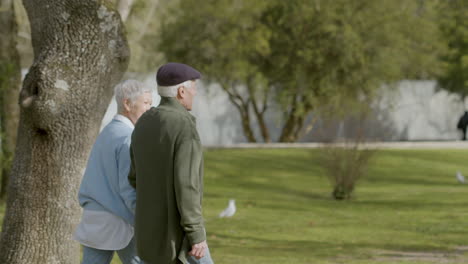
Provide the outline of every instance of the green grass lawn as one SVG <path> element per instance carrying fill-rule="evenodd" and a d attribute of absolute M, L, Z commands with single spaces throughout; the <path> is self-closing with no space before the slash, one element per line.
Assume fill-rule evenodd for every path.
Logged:
<path fill-rule="evenodd" d="M 356 264 L 377 263 L 385 264 L 396 263 L 468 263 L 468 185 L 457 184 L 454 173 L 458 170 L 468 176 L 468 150 L 383 150 L 378 153 L 368 175 L 359 182 L 351 201 L 336 201 L 331 198 L 331 187 L 321 167 L 321 150 L 289 149 L 261 149 L 237 150 L 227 149 L 223 150 L 206 150 L 205 155 L 205 188 L 204 209 L 209 245 L 216 264 L 270 264 L 274 263 L 289 264 L 346 263 Z M 218 219 L 217 214 L 225 208 L 230 197 L 236 199 L 238 213 L 231 219 Z M 120 263 L 115 256 L 113 264 Z"/>

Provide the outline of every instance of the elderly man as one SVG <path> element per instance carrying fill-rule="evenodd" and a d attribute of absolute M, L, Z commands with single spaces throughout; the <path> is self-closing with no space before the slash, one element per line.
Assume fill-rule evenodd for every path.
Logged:
<path fill-rule="evenodd" d="M 203 159 L 201 143 L 196 128 L 195 119 L 189 112 L 192 108 L 193 99 L 196 94 L 196 84 L 195 80 L 201 77 L 200 73 L 188 65 L 177 63 L 169 63 L 159 68 L 157 75 L 158 91 L 161 97 L 160 105 L 156 108 L 152 108 L 142 116 L 136 126 L 132 136 L 131 153 L 131 167 L 129 178 L 131 185 L 135 187 L 137 192 L 136 221 L 135 228 L 138 254 L 145 263 L 158 264 L 185 263 L 213 263 L 210 257 L 206 241 L 206 234 L 202 216 L 203 176 Z"/>
<path fill-rule="evenodd" d="M 130 156 L 129 151 L 131 135 L 135 124 L 141 115 L 152 106 L 152 91 L 140 82 L 132 80 L 127 80 L 116 86 L 115 91 L 118 113 L 114 118 L 102 131 L 93 146 L 79 191 L 79 201 L 84 210 L 81 221 L 75 232 L 75 239 L 83 245 L 83 264 L 106 264 L 111 263 L 115 250 L 124 264 L 133 264 L 142 263 L 136 255 L 136 250 L 133 238 L 134 234 L 134 216 L 136 197 L 135 190 L 130 185 L 127 178 L 130 168 Z"/>

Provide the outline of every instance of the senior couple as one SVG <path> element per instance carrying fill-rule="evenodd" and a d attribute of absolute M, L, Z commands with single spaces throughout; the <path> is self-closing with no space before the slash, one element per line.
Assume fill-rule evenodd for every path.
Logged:
<path fill-rule="evenodd" d="M 196 82 L 201 76 L 198 71 L 187 65 L 179 63 L 169 63 L 159 67 L 156 78 L 161 101 L 159 107 L 152 107 L 152 91 L 139 82 L 132 80 L 125 81 L 116 86 L 115 93 L 118 109 L 118 113 L 99 135 L 92 149 L 79 191 L 79 201 L 84 213 L 73 237 L 83 245 L 83 264 L 110 264 L 115 251 L 124 264 L 144 263 L 149 264 L 213 264 L 206 241 L 206 235 L 202 215 L 203 177 L 203 160 L 202 149 L 196 128 L 195 119 L 189 112 L 192 108 L 193 99 L 196 94 Z"/>

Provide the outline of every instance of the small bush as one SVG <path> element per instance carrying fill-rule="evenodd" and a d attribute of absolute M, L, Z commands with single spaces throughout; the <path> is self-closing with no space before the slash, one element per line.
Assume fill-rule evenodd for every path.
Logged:
<path fill-rule="evenodd" d="M 336 200 L 350 199 L 357 182 L 361 178 L 366 174 L 372 157 L 376 151 L 375 149 L 365 148 L 360 144 L 356 144 L 350 145 L 335 145 L 324 147 L 324 160 L 323 165 L 333 187 L 332 195 Z"/>

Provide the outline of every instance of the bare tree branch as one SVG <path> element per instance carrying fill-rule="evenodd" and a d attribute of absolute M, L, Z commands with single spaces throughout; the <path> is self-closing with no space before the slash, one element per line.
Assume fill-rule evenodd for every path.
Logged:
<path fill-rule="evenodd" d="M 151 20 L 154 16 L 156 9 L 160 1 L 158 0 L 152 0 L 151 3 L 147 16 L 146 16 L 143 24 L 141 27 L 141 29 L 136 39 L 137 44 L 145 35 L 149 27 Z"/>
<path fill-rule="evenodd" d="M 127 19 L 132 7 L 134 0 L 119 0 L 117 6 L 117 8 L 120 14 L 122 20 L 124 23 Z"/>

